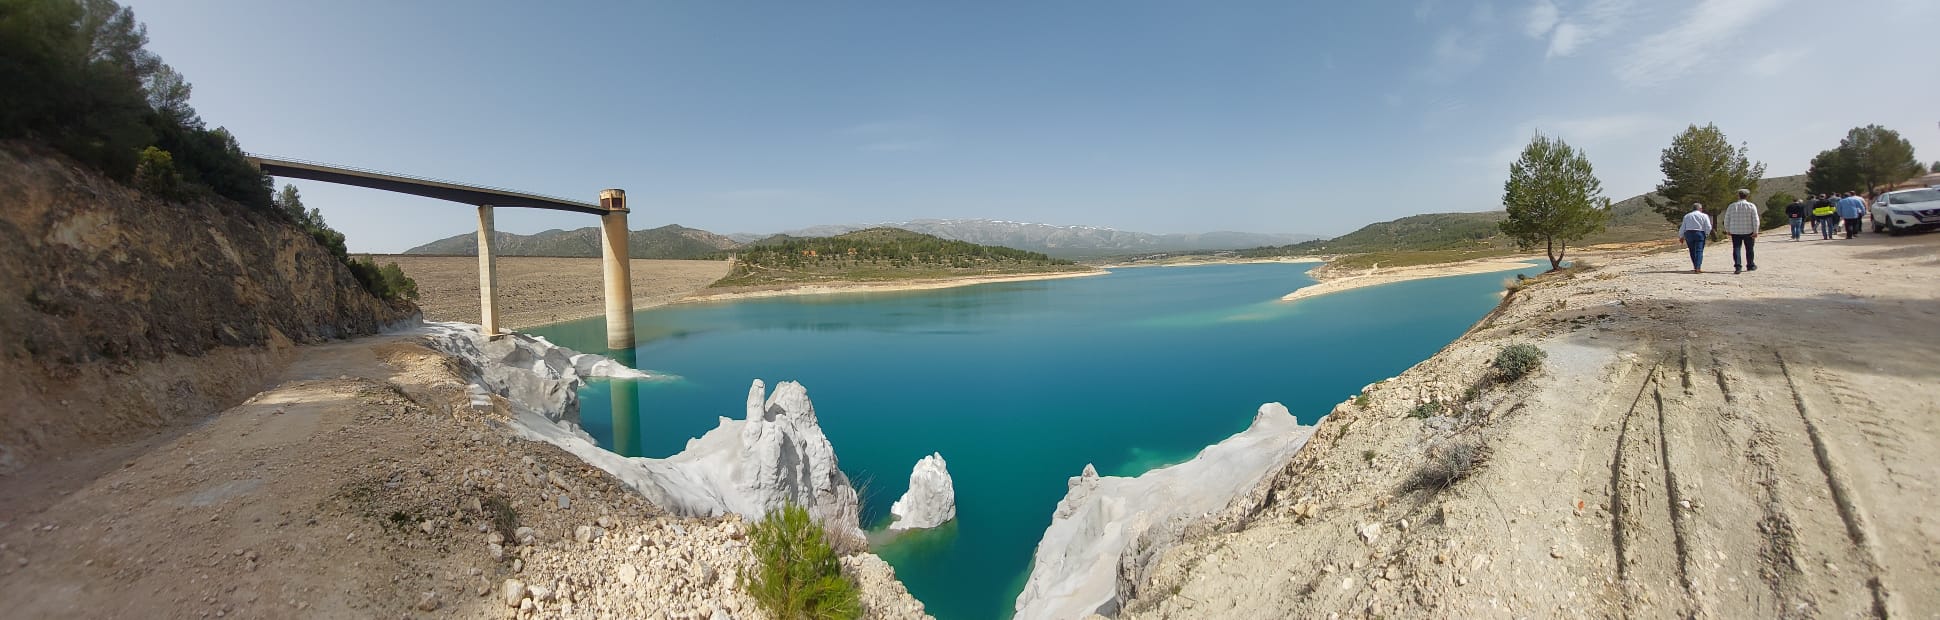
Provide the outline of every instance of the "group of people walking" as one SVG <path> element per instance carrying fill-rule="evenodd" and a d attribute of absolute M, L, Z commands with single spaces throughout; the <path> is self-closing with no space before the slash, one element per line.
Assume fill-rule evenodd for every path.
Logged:
<path fill-rule="evenodd" d="M 1786 207 L 1792 240 L 1799 241 L 1808 222 L 1821 239 L 1833 239 L 1835 232 L 1843 228 L 1846 239 L 1852 239 L 1859 234 L 1866 211 L 1866 199 L 1852 191 L 1840 195 L 1825 193 L 1794 201 Z M 1734 273 L 1757 270 L 1755 258 L 1755 242 L 1761 226 L 1761 217 L 1758 207 L 1749 201 L 1750 190 L 1739 189 L 1738 200 L 1729 205 L 1720 216 L 1720 226 L 1731 239 Z M 1705 246 L 1713 230 L 1713 220 L 1703 210 L 1702 203 L 1694 203 L 1680 225 L 1679 236 L 1688 249 L 1693 267 L 1692 273 L 1701 273 Z"/>
<path fill-rule="evenodd" d="M 1859 234 L 1866 210 L 1866 200 L 1854 192 L 1846 192 L 1842 195 L 1825 193 L 1794 201 L 1785 208 L 1791 227 L 1791 236 L 1794 241 L 1799 241 L 1808 221 L 1815 234 L 1820 234 L 1822 239 L 1832 239 L 1839 228 L 1843 226 L 1846 238 L 1851 239 Z"/>
<path fill-rule="evenodd" d="M 1757 207 L 1748 200 L 1751 191 L 1741 188 L 1738 192 L 1739 199 L 1728 206 L 1720 216 L 1723 230 L 1731 238 L 1734 273 L 1757 270 L 1755 258 L 1755 241 L 1760 229 L 1760 215 Z M 1679 230 L 1680 237 L 1689 251 L 1694 273 L 1702 273 L 1702 265 L 1705 246 L 1713 229 L 1712 219 L 1703 210 L 1702 203 L 1693 203 L 1691 212 L 1684 217 Z"/>

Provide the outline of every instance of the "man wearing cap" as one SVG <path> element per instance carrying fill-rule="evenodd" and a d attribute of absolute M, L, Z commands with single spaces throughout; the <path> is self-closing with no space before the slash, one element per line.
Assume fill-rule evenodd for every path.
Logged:
<path fill-rule="evenodd" d="M 1713 227 L 1711 218 L 1703 212 L 1701 203 L 1693 203 L 1691 211 L 1684 218 L 1680 227 L 1679 235 L 1687 247 L 1693 266 L 1692 273 L 1702 273 L 1701 268 L 1704 248 Z"/>
<path fill-rule="evenodd" d="M 1848 191 L 1837 202 L 1837 208 L 1838 216 L 1844 220 L 1846 239 L 1852 239 L 1859 233 L 1866 205 L 1864 200 L 1858 197 L 1854 192 Z"/>
<path fill-rule="evenodd" d="M 1755 241 L 1760 229 L 1760 215 L 1756 206 L 1748 201 L 1750 192 L 1746 189 L 1739 189 L 1738 194 L 1739 200 L 1730 204 L 1721 215 L 1722 229 L 1731 236 L 1734 273 L 1742 273 L 1747 267 L 1752 271 L 1756 270 L 1754 247 Z"/>

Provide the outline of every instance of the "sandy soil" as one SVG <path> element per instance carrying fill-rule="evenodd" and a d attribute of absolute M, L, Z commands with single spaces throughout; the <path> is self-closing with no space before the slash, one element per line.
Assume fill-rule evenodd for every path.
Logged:
<path fill-rule="evenodd" d="M 1421 279 L 1516 270 L 1530 267 L 1531 263 L 1526 260 L 1496 258 L 1453 263 L 1387 268 L 1378 267 L 1344 273 L 1339 270 L 1311 272 L 1317 282 L 1284 295 L 1280 300 L 1289 302 L 1361 288 Z"/>
<path fill-rule="evenodd" d="M 961 278 L 883 282 L 863 282 L 840 284 L 794 286 L 784 288 L 726 289 L 719 292 L 704 292 L 678 299 L 675 303 L 690 303 L 787 296 L 928 290 L 961 287 L 982 284 L 1060 279 L 1104 275 L 1109 271 L 1089 271 L 966 277 Z"/>
<path fill-rule="evenodd" d="M 1309 273 L 1317 282 L 1282 296 L 1282 301 L 1293 301 L 1367 287 L 1430 278 L 1519 270 L 1534 264 L 1540 266 L 1548 264 L 1546 256 L 1537 254 L 1519 257 L 1499 257 L 1447 263 L 1357 270 L 1318 268 Z M 1599 263 L 1620 258 L 1632 257 L 1664 250 L 1671 246 L 1670 242 L 1645 242 L 1597 245 L 1571 249 L 1566 256 L 1568 262 Z"/>
<path fill-rule="evenodd" d="M 383 336 L 299 349 L 274 387 L 221 414 L 172 426 L 142 440 L 88 450 L 0 478 L 0 589 L 8 618 L 379 617 L 761 618 L 737 577 L 751 559 L 741 518 L 692 519 L 668 516 L 615 479 L 548 444 L 512 439 L 502 399 L 486 410 L 470 406 L 455 362 L 404 337 Z M 858 565 L 867 600 L 883 609 L 918 608 L 878 559 L 875 566 Z M 911 617 L 900 613 L 872 613 L 870 617 Z"/>
<path fill-rule="evenodd" d="M 1337 406 L 1282 474 L 1196 528 L 1200 533 L 1148 570 L 1124 616 L 1146 618 L 1262 618 L 1394 615 L 1436 617 L 1831 617 L 1928 615 L 1940 604 L 1940 528 L 1930 512 L 1940 478 L 1940 390 L 1940 287 L 1940 235 L 1795 242 L 1768 233 L 1760 244 L 1759 271 L 1732 275 L 1728 245 L 1711 245 L 1705 274 L 1692 274 L 1682 252 L 1613 260 L 1601 267 L 1532 280 L 1467 335 L 1424 363 Z M 1535 343 L 1549 356 L 1536 375 L 1513 382 L 1492 378 L 1489 360 L 1508 343 Z"/>
<path fill-rule="evenodd" d="M 1278 263 L 1300 264 L 1325 262 L 1325 257 L 1306 257 L 1243 258 L 1184 256 L 1156 260 L 1127 262 L 1101 265 L 1105 269 L 1160 266 L 1167 267 L 1177 267 L 1222 264 L 1245 264 Z"/>
<path fill-rule="evenodd" d="M 517 329 L 604 315 L 604 304 L 600 258 L 499 257 L 498 284 L 502 328 Z M 427 320 L 479 322 L 477 258 L 404 255 L 377 255 L 378 263 L 396 262 L 419 285 L 420 303 Z M 637 259 L 630 262 L 635 309 L 641 309 L 670 303 L 707 286 L 728 274 L 728 261 L 657 260 Z"/>

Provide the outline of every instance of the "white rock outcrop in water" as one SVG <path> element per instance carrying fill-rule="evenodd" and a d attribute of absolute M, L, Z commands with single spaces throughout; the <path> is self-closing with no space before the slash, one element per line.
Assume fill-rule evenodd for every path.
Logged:
<path fill-rule="evenodd" d="M 1080 476 L 1069 479 L 1067 495 L 1058 504 L 1051 523 L 1037 547 L 1029 578 L 1015 605 L 1017 620 L 1082 618 L 1091 614 L 1116 615 L 1122 600 L 1119 582 L 1122 565 L 1138 566 L 1178 541 L 1190 521 L 1225 508 L 1232 500 L 1256 486 L 1271 471 L 1285 463 L 1310 438 L 1313 428 L 1301 425 L 1279 402 L 1262 405 L 1248 429 L 1209 447 L 1187 462 L 1146 472 L 1138 477 L 1102 477 L 1088 464 Z M 1125 557 L 1129 550 L 1138 557 Z"/>
<path fill-rule="evenodd" d="M 953 481 L 948 472 L 946 463 L 939 453 L 934 453 L 919 460 L 913 468 L 908 491 L 892 505 L 891 513 L 895 518 L 888 528 L 893 531 L 936 527 L 955 518 L 956 508 Z"/>
<path fill-rule="evenodd" d="M 469 363 L 474 404 L 492 405 L 491 395 L 503 396 L 511 410 L 514 431 L 527 438 L 552 443 L 615 476 L 657 505 L 673 513 L 692 516 L 713 516 L 733 512 L 754 520 L 790 502 L 802 506 L 832 531 L 860 537 L 858 495 L 839 467 L 832 446 L 822 432 L 804 388 L 796 382 L 782 382 L 768 395 L 763 381 L 753 380 L 746 403 L 746 417 L 738 421 L 723 417 L 716 428 L 689 442 L 683 451 L 665 459 L 626 457 L 601 448 L 578 425 L 577 390 L 587 376 L 656 378 L 598 355 L 578 354 L 538 338 L 517 334 L 487 340 L 476 326 L 458 323 L 429 323 L 423 330 L 427 343 Z"/>
<path fill-rule="evenodd" d="M 665 378 L 631 368 L 604 356 L 579 353 L 554 345 L 542 338 L 516 333 L 502 335 L 495 339 L 486 339 L 476 325 L 448 322 L 425 322 L 422 326 L 401 332 L 420 334 L 430 345 L 467 363 L 466 374 L 475 377 L 472 393 L 474 405 L 489 406 L 489 394 L 501 395 L 517 407 L 530 410 L 552 421 L 570 421 L 576 424 L 578 419 L 577 391 L 586 378 L 660 379 Z"/>

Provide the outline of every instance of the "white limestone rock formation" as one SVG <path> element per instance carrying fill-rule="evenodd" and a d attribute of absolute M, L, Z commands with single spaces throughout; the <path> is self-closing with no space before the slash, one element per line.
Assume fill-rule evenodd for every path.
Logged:
<path fill-rule="evenodd" d="M 514 407 L 528 409 L 554 422 L 578 420 L 577 390 L 587 378 L 661 379 L 666 378 L 628 367 L 612 359 L 594 354 L 583 354 L 557 346 L 542 338 L 516 333 L 507 334 L 488 340 L 477 325 L 452 322 L 426 322 L 418 327 L 400 332 L 422 336 L 428 344 L 457 358 L 468 365 L 467 374 L 476 376 L 474 397 L 474 404 L 489 404 L 487 393 L 505 397 Z"/>
<path fill-rule="evenodd" d="M 1186 526 L 1199 517 L 1221 510 L 1231 501 L 1258 485 L 1267 474 L 1287 462 L 1311 435 L 1313 427 L 1301 425 L 1279 402 L 1262 405 L 1248 429 L 1209 447 L 1187 462 L 1146 472 L 1138 477 L 1100 477 L 1091 465 L 1069 480 L 1067 496 L 1059 502 L 1051 523 L 1036 549 L 1031 574 L 1015 605 L 1017 620 L 1081 618 L 1094 614 L 1115 616 L 1123 599 L 1119 581 L 1121 570 L 1136 570 L 1180 539 Z"/>
<path fill-rule="evenodd" d="M 893 531 L 936 527 L 955 518 L 956 508 L 953 482 L 947 470 L 946 463 L 939 453 L 934 453 L 919 460 L 913 468 L 908 491 L 891 506 L 891 513 L 895 518 L 888 528 Z"/>
<path fill-rule="evenodd" d="M 857 493 L 839 467 L 832 446 L 820 429 L 805 389 L 799 383 L 783 382 L 769 395 L 762 380 L 753 381 L 746 404 L 746 419 L 721 418 L 718 427 L 689 442 L 683 451 L 665 459 L 626 457 L 601 448 L 578 425 L 577 390 L 584 376 L 632 377 L 637 371 L 603 357 L 577 353 L 519 333 L 486 340 L 476 326 L 441 322 L 425 327 L 426 342 L 471 364 L 473 401 L 490 403 L 490 395 L 503 396 L 511 409 L 513 430 L 527 439 L 549 442 L 610 473 L 668 511 L 688 516 L 716 516 L 732 512 L 754 520 L 790 502 L 804 507 L 833 533 L 861 538 Z"/>

